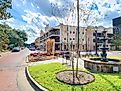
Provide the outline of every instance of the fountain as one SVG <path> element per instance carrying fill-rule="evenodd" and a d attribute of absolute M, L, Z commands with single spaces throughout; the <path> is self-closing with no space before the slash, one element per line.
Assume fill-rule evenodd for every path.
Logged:
<path fill-rule="evenodd" d="M 108 62 L 106 50 L 107 52 L 108 48 L 106 48 L 106 42 L 107 38 L 106 37 L 106 32 L 108 32 L 104 30 L 103 33 L 103 39 L 101 39 L 103 42 L 103 48 L 101 48 L 102 51 L 101 56 L 101 58 L 102 56 L 101 61 L 106 62 Z"/>
<path fill-rule="evenodd" d="M 87 69 L 97 72 L 114 73 L 112 72 L 121 72 L 121 61 L 119 60 L 108 58 L 107 57 L 107 53 L 105 52 L 109 49 L 106 47 L 106 42 L 107 38 L 106 37 L 106 32 L 108 32 L 104 30 L 103 33 L 103 39 L 101 39 L 103 42 L 103 47 L 101 48 L 102 52 L 101 54 L 101 58 L 97 57 L 97 58 L 83 59 L 84 61 L 84 67 Z"/>

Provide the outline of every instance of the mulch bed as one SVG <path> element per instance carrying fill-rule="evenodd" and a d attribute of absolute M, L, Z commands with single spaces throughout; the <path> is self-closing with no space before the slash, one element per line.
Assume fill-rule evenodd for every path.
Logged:
<path fill-rule="evenodd" d="M 76 78 L 75 74 L 76 76 L 76 71 L 74 71 L 74 82 L 73 79 L 73 71 L 71 70 L 65 70 L 67 71 L 62 71 L 57 73 L 56 76 L 57 79 L 62 82 L 73 85 L 84 85 L 92 82 L 96 79 L 95 78 L 92 74 L 86 72 L 80 71 L 78 71 L 78 75 Z"/>
<path fill-rule="evenodd" d="M 48 60 L 55 59 L 57 57 L 53 56 L 38 56 L 34 57 L 32 56 L 28 56 L 29 63 L 30 62 L 35 62 Z"/>

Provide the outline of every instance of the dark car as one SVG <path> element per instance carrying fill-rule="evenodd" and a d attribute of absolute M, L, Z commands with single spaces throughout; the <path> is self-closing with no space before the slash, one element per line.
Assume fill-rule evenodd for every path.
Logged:
<path fill-rule="evenodd" d="M 30 47 L 29 50 L 34 51 L 37 49 L 34 47 Z"/>
<path fill-rule="evenodd" d="M 19 52 L 20 50 L 20 48 L 18 47 L 14 47 L 12 50 L 12 52 Z"/>

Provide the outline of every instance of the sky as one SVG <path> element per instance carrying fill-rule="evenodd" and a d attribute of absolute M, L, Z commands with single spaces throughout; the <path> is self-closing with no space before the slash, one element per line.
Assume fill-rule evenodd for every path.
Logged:
<path fill-rule="evenodd" d="M 7 24 L 14 28 L 19 28 L 17 29 L 25 30 L 28 35 L 28 39 L 27 43 L 35 42 L 33 41 L 38 37 L 41 30 L 45 31 L 44 30 L 44 29 L 49 23 L 49 26 L 56 26 L 60 23 L 68 24 L 71 25 L 75 25 L 77 24 L 77 20 L 76 15 L 77 17 L 76 4 L 76 0 L 12 0 L 12 9 L 8 11 L 12 14 L 13 17 L 7 20 L 6 21 Z M 121 6 L 121 0 L 80 0 L 80 26 L 88 26 L 92 25 L 95 26 L 99 26 L 112 27 L 112 19 L 117 17 L 121 16 L 121 10 L 120 12 Z"/>

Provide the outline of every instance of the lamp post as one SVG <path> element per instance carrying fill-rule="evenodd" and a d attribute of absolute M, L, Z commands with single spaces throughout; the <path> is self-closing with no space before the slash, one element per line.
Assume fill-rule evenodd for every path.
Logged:
<path fill-rule="evenodd" d="M 99 56 L 97 50 L 98 49 L 97 46 L 97 41 L 98 43 L 97 38 L 97 29 L 96 27 L 95 34 L 95 55 L 98 56 Z"/>
<path fill-rule="evenodd" d="M 87 46 L 88 48 L 87 43 L 88 45 L 87 41 L 88 43 L 87 39 L 88 41 L 87 36 L 87 27 L 86 29 L 86 33 L 85 37 L 86 43 L 86 57 L 88 55 L 88 51 Z"/>

